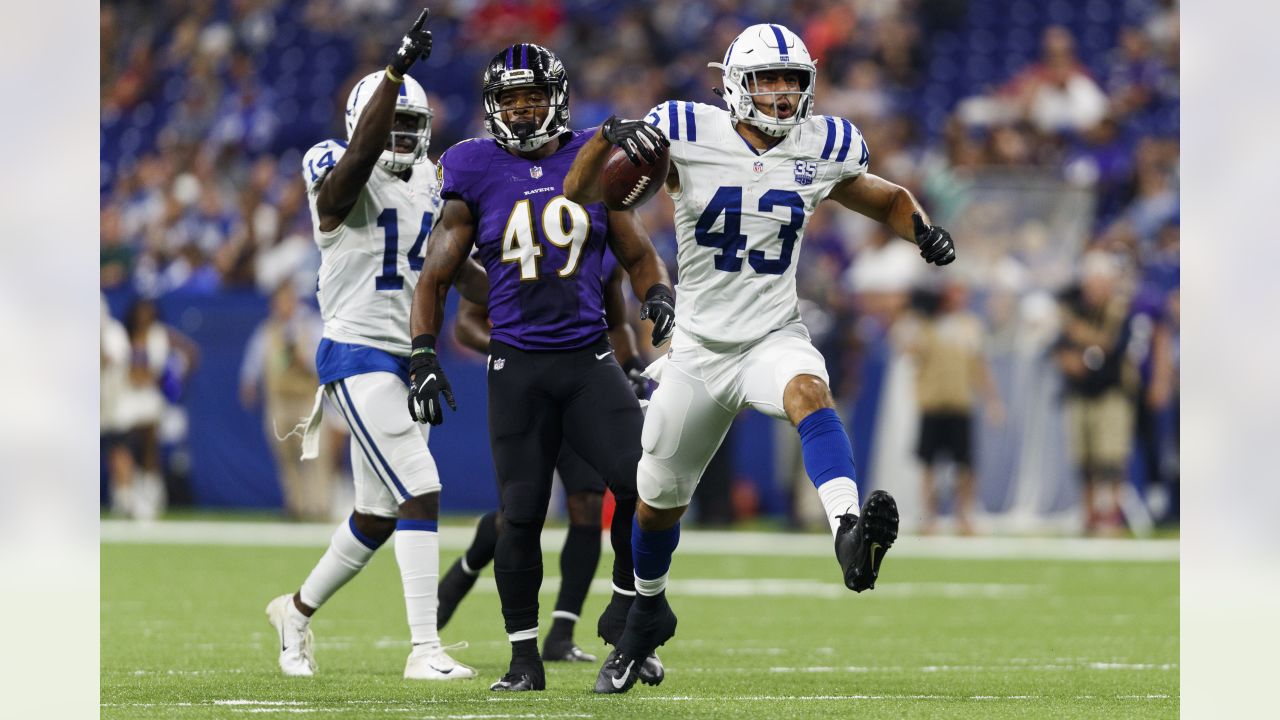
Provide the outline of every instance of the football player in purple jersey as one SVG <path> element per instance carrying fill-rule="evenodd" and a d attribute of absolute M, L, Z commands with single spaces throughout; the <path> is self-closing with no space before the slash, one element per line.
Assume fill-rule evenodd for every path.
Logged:
<path fill-rule="evenodd" d="M 574 641 L 574 630 L 599 562 L 603 498 L 606 487 L 603 477 L 564 442 L 555 466 L 565 490 L 568 528 L 560 558 L 560 585 L 552 617 L 552 626 L 545 636 L 541 654 L 544 662 L 595 662 L 597 658 L 578 647 Z M 473 587 L 480 573 L 493 559 L 500 526 L 497 510 L 481 516 L 470 545 L 441 578 L 439 588 L 438 626 L 443 629 L 461 602 Z M 627 373 L 637 397 L 643 399 L 648 397 L 648 380 L 643 377 L 644 363 L 636 348 L 634 331 L 626 319 L 627 308 L 624 293 L 626 273 L 606 249 L 604 272 L 606 279 L 605 311 L 610 341 L 615 350 L 615 358 Z M 455 339 L 463 345 L 484 354 L 489 354 L 491 326 L 486 305 L 472 302 L 463 297 L 459 299 L 454 329 Z"/>
<path fill-rule="evenodd" d="M 521 43 L 498 53 L 482 76 L 485 125 L 491 137 L 464 141 L 448 149 L 439 162 L 443 208 L 415 293 L 411 321 L 412 335 L 410 413 L 417 421 L 437 425 L 444 421 L 440 396 L 454 408 L 454 396 L 435 350 L 448 290 L 473 250 L 489 277 L 490 354 L 488 368 L 490 438 L 499 487 L 502 527 L 495 549 L 494 570 L 513 656 L 507 673 L 490 687 L 496 691 L 544 690 L 546 677 L 538 650 L 538 593 L 543 576 L 540 537 L 549 499 L 553 469 L 563 440 L 603 477 L 618 501 L 610 538 L 614 549 L 613 596 L 597 626 L 602 638 L 616 645 L 635 594 L 630 536 L 636 498 L 635 480 L 643 418 L 638 402 L 607 338 L 601 265 L 607 243 L 629 275 L 633 289 L 642 302 L 641 318 L 653 320 L 653 345 L 665 344 L 674 326 L 674 294 L 665 268 L 633 212 L 613 212 L 600 203 L 583 206 L 564 198 L 563 180 L 579 149 L 597 130 L 570 131 L 568 76 L 559 58 L 541 46 Z M 653 160 L 652 148 L 667 141 L 652 125 L 610 119 L 602 130 L 639 162 Z M 656 659 L 649 659 L 642 680 L 657 684 Z"/>

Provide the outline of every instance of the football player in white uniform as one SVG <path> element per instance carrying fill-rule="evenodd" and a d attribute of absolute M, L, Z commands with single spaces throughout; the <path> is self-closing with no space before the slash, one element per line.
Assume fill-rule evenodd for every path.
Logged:
<path fill-rule="evenodd" d="M 350 426 L 355 498 L 354 513 L 335 531 L 329 548 L 296 593 L 279 596 L 267 606 L 267 615 L 281 636 L 280 667 L 287 676 L 311 676 L 316 668 L 310 622 L 313 613 L 367 564 L 377 549 L 395 532 L 395 555 L 401 571 L 412 646 L 403 675 L 409 679 L 445 680 L 474 677 L 476 671 L 453 660 L 440 645 L 436 619 L 439 567 L 437 521 L 441 482 L 427 443 L 428 427 L 413 422 L 404 412 L 408 386 L 409 312 L 428 237 L 440 205 L 435 169 L 427 158 L 431 118 L 425 91 L 407 72 L 416 60 L 428 57 L 432 43 L 424 9 L 385 70 L 366 75 L 352 90 L 346 105 L 347 142 L 327 139 L 304 154 L 302 171 L 322 259 L 317 290 L 325 329 L 316 355 L 321 390 Z M 304 458 L 315 453 L 314 433 L 319 427 L 321 396 L 319 392 L 304 438 Z M 464 295 L 484 299 L 488 285 L 482 274 L 458 281 Z M 478 288 L 462 287 L 469 281 L 479 282 Z"/>
<path fill-rule="evenodd" d="M 813 114 L 816 66 L 800 38 L 780 24 L 749 26 L 730 44 L 722 63 L 710 63 L 722 71 L 726 110 L 696 103 L 672 101 L 657 105 L 647 119 L 670 139 L 671 168 L 665 187 L 675 203 L 679 271 L 677 328 L 668 355 L 646 371 L 660 383 L 651 400 L 643 431 L 633 548 L 637 593 L 623 638 L 597 678 L 596 692 L 623 693 L 635 682 L 634 663 L 674 635 L 676 619 L 665 597 L 667 575 L 679 535 L 679 523 L 702 473 L 739 411 L 748 406 L 797 426 L 806 468 L 821 497 L 835 540 L 835 550 L 847 587 L 858 592 L 873 587 L 883 555 L 897 537 L 898 513 L 893 497 L 875 490 L 859 510 L 851 443 L 834 406 L 823 358 L 813 346 L 798 309 L 794 259 L 806 224 L 819 203 L 827 198 L 889 225 L 898 235 L 917 244 L 925 260 L 943 266 L 956 257 L 948 231 L 928 224 L 924 211 L 906 189 L 868 173 L 869 151 L 859 131 L 848 120 Z M 601 171 L 611 145 L 600 135 L 582 148 L 564 186 L 567 198 L 587 204 L 602 198 Z"/>

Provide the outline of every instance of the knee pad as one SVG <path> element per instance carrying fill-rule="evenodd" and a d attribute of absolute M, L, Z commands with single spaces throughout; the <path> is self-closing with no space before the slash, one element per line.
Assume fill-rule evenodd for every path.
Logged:
<path fill-rule="evenodd" d="M 547 493 L 532 482 L 509 483 L 502 491 L 502 516 L 508 528 L 523 527 L 534 525 L 540 528 L 545 519 L 548 501 Z"/>

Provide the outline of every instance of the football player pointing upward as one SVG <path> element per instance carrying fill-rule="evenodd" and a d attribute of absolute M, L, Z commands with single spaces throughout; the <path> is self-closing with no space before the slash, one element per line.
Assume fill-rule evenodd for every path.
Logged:
<path fill-rule="evenodd" d="M 334 533 L 329 548 L 296 593 L 279 596 L 266 609 L 281 638 L 280 667 L 286 675 L 309 676 L 315 672 L 310 617 L 367 563 L 394 531 L 395 558 L 400 566 L 413 647 L 403 674 L 410 679 L 445 680 L 474 677 L 475 671 L 452 660 L 441 646 L 437 632 L 436 594 L 439 571 L 437 517 L 441 484 L 425 431 L 403 414 L 410 350 L 408 323 L 412 294 L 439 202 L 434 171 L 427 157 L 431 115 L 423 88 L 406 73 L 415 62 L 430 55 L 432 34 L 423 28 L 427 15 L 424 9 L 386 69 L 366 76 L 354 87 L 346 104 L 347 142 L 327 139 L 304 155 L 302 171 L 322 259 L 317 290 L 325 326 L 316 362 L 324 392 L 350 426 L 355 492 L 355 511 Z M 486 280 L 479 272 L 458 285 L 469 296 L 484 299 Z M 305 438 L 318 429 L 320 403 L 316 404 Z"/>
<path fill-rule="evenodd" d="M 806 224 L 819 202 L 827 198 L 889 225 L 899 236 L 917 243 L 926 261 L 943 266 L 955 259 L 954 245 L 945 229 L 928 225 L 923 211 L 908 190 L 868 173 L 869 152 L 858 130 L 847 120 L 813 114 L 816 67 L 801 39 L 782 25 L 762 24 L 749 27 L 732 42 L 721 64 L 726 110 L 689 102 L 668 102 L 655 107 L 647 119 L 670 139 L 672 164 L 665 188 L 675 201 L 681 310 L 669 355 L 648 370 L 659 383 L 650 404 L 643 431 L 644 453 L 637 471 L 638 502 L 633 541 L 637 593 L 621 642 L 605 662 L 596 685 L 596 692 L 624 692 L 635 682 L 634 664 L 674 634 L 675 617 L 665 597 L 667 575 L 679 535 L 679 523 L 701 475 L 739 410 L 747 406 L 792 423 L 799 430 L 805 467 L 824 504 L 847 587 L 859 592 L 873 587 L 883 555 L 897 537 L 898 514 L 893 498 L 883 491 L 873 492 L 859 510 L 851 443 L 834 406 L 823 359 L 812 345 L 798 310 L 794 258 Z M 566 196 L 582 204 L 601 198 L 601 170 L 610 147 L 597 138 L 584 146 L 565 181 Z"/>

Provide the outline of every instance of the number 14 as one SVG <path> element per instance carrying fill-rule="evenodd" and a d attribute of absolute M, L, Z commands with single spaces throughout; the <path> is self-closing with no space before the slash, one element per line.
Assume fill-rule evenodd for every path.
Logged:
<path fill-rule="evenodd" d="M 375 278 L 375 288 L 380 291 L 394 291 L 404 289 L 404 277 L 398 273 L 398 214 L 396 208 L 385 208 L 378 217 L 376 224 L 384 230 L 383 272 Z M 410 270 L 421 271 L 424 264 L 423 246 L 432 229 L 433 213 L 424 211 L 419 234 L 407 254 Z"/>

